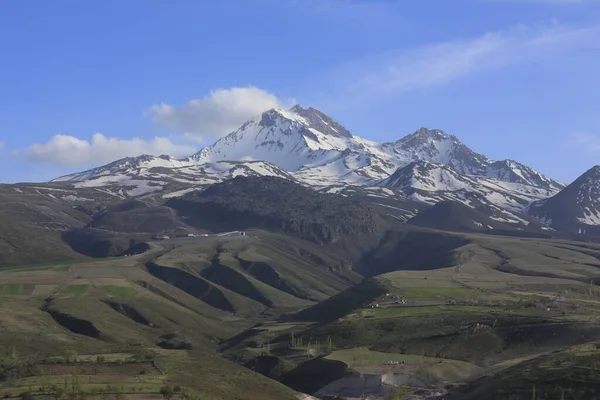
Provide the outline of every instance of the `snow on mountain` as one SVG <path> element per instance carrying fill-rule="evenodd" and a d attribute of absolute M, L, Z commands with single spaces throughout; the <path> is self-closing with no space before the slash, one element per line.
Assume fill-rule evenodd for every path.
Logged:
<path fill-rule="evenodd" d="M 296 178 L 309 184 L 319 186 L 325 184 L 368 184 L 388 177 L 395 169 L 395 165 L 371 153 L 346 149 L 333 157 L 325 159 L 320 162 L 315 162 L 311 164 L 303 166 L 298 170 L 293 173 Z"/>
<path fill-rule="evenodd" d="M 498 221 L 528 225 L 529 221 L 520 215 L 531 202 L 550 196 L 556 192 L 521 184 L 507 182 L 475 175 L 463 175 L 448 165 L 423 161 L 417 161 L 399 169 L 388 178 L 380 182 L 379 186 L 395 188 L 403 192 L 406 197 L 413 200 L 433 204 L 445 201 L 456 201 L 481 211 L 485 210 L 489 217 Z"/>
<path fill-rule="evenodd" d="M 394 142 L 380 144 L 353 135 L 340 124 L 317 109 L 297 106 L 288 110 L 272 109 L 245 123 L 238 129 L 188 158 L 178 159 L 167 156 L 143 156 L 119 160 L 105 166 L 58 178 L 52 182 L 70 183 L 76 187 L 93 187 L 122 196 L 136 196 L 162 191 L 163 197 L 188 191 L 240 175 L 272 175 L 294 180 L 317 189 L 361 186 L 381 195 L 384 190 L 398 189 L 393 195 L 400 193 L 412 199 L 430 204 L 445 200 L 456 200 L 473 207 L 491 207 L 495 212 L 500 209 L 513 213 L 520 213 L 531 203 L 554 195 L 565 186 L 524 165 L 511 160 L 495 161 L 471 150 L 454 136 L 440 130 L 423 128 Z M 347 195 L 353 190 L 344 190 Z"/>
<path fill-rule="evenodd" d="M 431 130 L 425 128 L 421 128 L 414 133 L 404 137 L 393 143 L 385 143 L 380 146 L 381 150 L 391 156 L 399 165 L 421 160 L 433 163 L 445 164 L 450 166 L 457 171 L 463 174 L 474 175 L 483 175 L 491 161 L 484 156 L 474 152 L 462 143 L 454 136 L 437 129 Z"/>
<path fill-rule="evenodd" d="M 454 136 L 440 130 L 423 128 L 395 142 L 379 144 L 353 135 L 334 120 L 314 108 L 304 109 L 298 105 L 289 110 L 273 109 L 246 123 L 239 129 L 199 152 L 191 158 L 198 162 L 225 160 L 263 160 L 272 163 L 293 174 L 300 180 L 312 185 L 341 183 L 369 185 L 386 178 L 398 168 L 420 160 L 448 165 L 462 174 L 481 176 L 547 189 L 557 190 L 565 186 L 548 178 L 534 170 L 514 161 L 494 161 L 471 150 Z"/>
<path fill-rule="evenodd" d="M 94 168 L 89 170 L 60 177 L 53 180 L 50 182 L 74 182 L 95 181 L 92 185 L 100 186 L 105 182 L 109 183 L 116 181 L 115 174 L 126 175 L 138 175 L 143 172 L 156 168 L 164 168 L 168 169 L 181 167 L 186 165 L 185 161 L 175 159 L 166 155 L 157 156 L 145 155 L 137 157 L 130 157 L 121 159 L 100 167 Z"/>
<path fill-rule="evenodd" d="M 461 174 L 488 177 L 507 182 L 511 182 L 553 190 L 561 190 L 565 185 L 549 178 L 531 168 L 517 162 L 510 160 L 493 161 L 481 154 L 474 152 L 461 142 L 457 137 L 436 129 L 432 130 L 421 128 L 414 133 L 392 143 L 385 143 L 380 146 L 380 150 L 391 156 L 390 161 L 400 166 L 420 160 L 435 163 L 448 165 Z"/>
<path fill-rule="evenodd" d="M 548 189 L 553 191 L 562 190 L 566 185 L 547 177 L 535 170 L 522 164 L 512 160 L 503 160 L 501 161 L 496 161 L 487 166 L 485 174 L 488 177 L 496 179 L 501 181 L 519 183 L 540 188 Z"/>
<path fill-rule="evenodd" d="M 263 161 L 221 161 L 202 164 L 198 164 L 188 159 L 179 160 L 166 156 L 144 156 L 125 158 L 101 167 L 55 179 L 51 183 L 70 183 L 75 188 L 101 188 L 121 197 L 134 197 L 159 191 L 182 190 L 181 186 L 197 188 L 216 183 L 239 176 L 276 176 L 291 180 L 296 180 L 293 176 L 274 165 Z"/>
<path fill-rule="evenodd" d="M 551 197 L 536 202 L 530 205 L 528 212 L 555 229 L 578 234 L 593 233 L 600 233 L 600 166 L 594 166 L 557 194 Z"/>
<path fill-rule="evenodd" d="M 214 144 L 203 149 L 192 157 L 194 161 L 201 163 L 228 160 L 259 160 L 272 163 L 287 171 L 295 171 L 307 165 L 314 163 L 321 164 L 326 161 L 336 158 L 344 149 L 361 147 L 353 142 L 352 135 L 336 123 L 321 117 L 321 113 L 311 109 L 304 110 L 297 106 L 291 110 L 275 109 L 264 112 L 261 116 L 246 123 L 236 131 L 219 140 Z M 322 128 L 325 132 L 318 130 Z"/>

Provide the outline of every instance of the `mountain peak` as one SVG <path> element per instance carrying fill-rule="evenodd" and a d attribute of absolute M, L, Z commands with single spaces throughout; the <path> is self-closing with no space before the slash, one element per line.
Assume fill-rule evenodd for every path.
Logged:
<path fill-rule="evenodd" d="M 295 113 L 297 113 L 302 112 L 306 110 L 299 104 L 297 104 L 288 110 Z"/>
<path fill-rule="evenodd" d="M 324 134 L 342 138 L 351 138 L 352 134 L 345 128 L 336 121 L 316 108 L 310 107 L 306 109 L 298 105 L 296 105 L 289 110 L 305 119 L 309 126 Z"/>
<path fill-rule="evenodd" d="M 529 208 L 529 212 L 552 227 L 559 230 L 572 232 L 578 234 L 596 234 L 600 232 L 599 225 L 600 227 L 600 166 L 596 165 L 588 170 L 565 188 L 555 195 L 551 197 L 532 204 Z"/>
<path fill-rule="evenodd" d="M 578 180 L 584 178 L 588 180 L 600 180 L 600 165 L 595 165 L 584 173 Z"/>
<path fill-rule="evenodd" d="M 399 140 L 404 143 L 413 145 L 436 142 L 446 141 L 450 141 L 455 144 L 462 144 L 456 136 L 448 134 L 442 130 L 438 129 L 430 129 L 425 127 L 421 127 L 415 132 L 404 137 Z"/>
<path fill-rule="evenodd" d="M 430 129 L 423 127 L 413 133 L 402 138 L 392 143 L 387 143 L 382 145 L 382 149 L 392 153 L 401 159 L 408 161 L 423 160 L 431 162 L 449 165 L 461 173 L 473 175 L 484 175 L 486 169 L 490 162 L 485 156 L 474 152 L 458 140 L 455 136 L 438 129 Z"/>

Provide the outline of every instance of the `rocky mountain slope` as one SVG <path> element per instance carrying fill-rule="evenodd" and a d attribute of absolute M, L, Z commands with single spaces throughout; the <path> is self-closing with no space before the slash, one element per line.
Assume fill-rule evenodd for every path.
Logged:
<path fill-rule="evenodd" d="M 432 163 L 424 161 L 417 161 L 399 169 L 388 178 L 380 182 L 379 185 L 400 190 L 407 198 L 417 201 L 433 204 L 443 201 L 455 201 L 483 212 L 496 221 L 528 225 L 527 218 L 522 215 L 529 204 L 539 199 L 553 195 L 556 191 L 528 185 L 507 182 L 496 179 L 474 175 L 462 175 L 449 165 Z"/>
<path fill-rule="evenodd" d="M 554 194 L 565 186 L 530 168 L 511 160 L 493 161 L 471 150 L 454 136 L 439 130 L 421 129 L 392 143 L 379 144 L 353 135 L 334 120 L 314 108 L 304 109 L 297 105 L 289 110 L 277 109 L 268 110 L 258 117 L 243 124 L 240 128 L 188 158 L 176 159 L 166 156 L 144 156 L 119 160 L 105 166 L 55 179 L 53 182 L 68 182 L 80 187 L 98 187 L 116 184 L 124 188 L 140 185 L 139 179 L 147 183 L 147 188 L 136 191 L 124 191 L 128 195 L 133 196 L 152 191 L 173 182 L 192 185 L 205 185 L 240 175 L 272 175 L 290 179 L 293 177 L 306 184 L 320 187 L 333 184 L 347 184 L 370 185 L 387 178 L 398 169 L 418 161 L 442 164 L 449 166 L 462 175 L 487 177 L 500 181 L 535 187 Z"/>
<path fill-rule="evenodd" d="M 535 202 L 529 207 L 529 213 L 555 229 L 576 234 L 600 234 L 600 166 L 594 166 L 557 194 L 547 199 Z"/>
<path fill-rule="evenodd" d="M 321 194 L 297 184 L 292 183 L 284 179 L 273 177 L 237 177 L 222 183 L 213 185 L 204 191 L 191 193 L 179 198 L 174 198 L 167 201 L 166 205 L 176 210 L 178 215 L 192 226 L 213 231 L 227 231 L 257 228 L 295 235 L 316 243 L 334 243 L 345 235 L 366 235 L 378 233 L 384 224 L 380 217 L 364 203 L 331 194 Z"/>
<path fill-rule="evenodd" d="M 186 194 L 238 176 L 274 176 L 301 183 L 323 193 L 338 193 L 344 196 L 359 195 L 369 197 L 375 202 L 385 199 L 390 202 L 410 200 L 432 205 L 439 201 L 458 201 L 470 207 L 489 210 L 489 216 L 505 222 L 527 226 L 528 221 L 521 216 L 531 203 L 548 198 L 558 193 L 565 186 L 520 163 L 510 160 L 494 161 L 470 149 L 455 136 L 442 131 L 423 128 L 394 142 L 380 144 L 352 135 L 347 129 L 319 110 L 296 106 L 288 110 L 272 109 L 245 123 L 240 128 L 188 158 L 178 159 L 167 156 L 143 156 L 119 160 L 104 166 L 58 178 L 51 182 L 73 189 L 90 188 L 103 191 L 119 198 L 138 197 L 159 202 Z M 416 207 L 410 206 L 397 217 L 405 220 L 413 216 Z"/>
<path fill-rule="evenodd" d="M 182 195 L 195 188 L 202 188 L 238 176 L 277 176 L 294 181 L 293 176 L 275 165 L 261 161 L 224 161 L 201 164 L 194 163 L 187 160 L 176 159 L 166 155 L 156 156 L 144 155 L 142 156 L 125 158 L 106 165 L 86 171 L 65 176 L 54 179 L 50 183 L 65 184 L 69 187 L 78 188 L 98 188 L 123 199 L 130 197 L 136 197 L 159 193 L 166 197 L 170 197 Z"/>

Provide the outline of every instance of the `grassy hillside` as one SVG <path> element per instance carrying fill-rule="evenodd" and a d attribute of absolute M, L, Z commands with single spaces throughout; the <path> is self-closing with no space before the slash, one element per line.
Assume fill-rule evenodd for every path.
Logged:
<path fill-rule="evenodd" d="M 294 398 L 294 393 L 286 387 L 221 358 L 213 352 L 219 342 L 251 324 L 251 320 L 225 312 L 153 276 L 144 268 L 144 261 L 149 255 L 101 261 L 9 269 L 0 273 L 0 348 L 4 349 L 4 358 L 0 365 L 0 392 L 7 397 L 15 397 L 26 391 L 32 391 L 35 395 L 48 393 L 51 386 L 66 387 L 65 391 L 72 391 L 75 384 L 79 393 L 99 397 L 101 392 L 132 397 L 157 394 L 165 384 L 179 385 L 201 399 L 283 399 Z M 115 363 L 98 361 L 123 353 L 131 355 Z M 84 361 L 71 360 L 77 355 L 87 355 Z M 131 358 L 144 353 L 145 361 Z M 241 294 L 237 294 L 240 307 L 244 304 Z M 249 310 L 241 310 L 242 314 L 253 315 Z"/>
<path fill-rule="evenodd" d="M 379 250 L 389 262 L 385 269 L 393 269 L 392 260 L 396 257 L 395 271 L 372 278 L 307 309 L 252 328 L 225 349 L 231 359 L 241 358 L 250 366 L 253 358 L 265 353 L 279 358 L 278 365 L 286 365 L 289 371 L 277 378 L 295 388 L 305 388 L 308 377 L 315 375 L 322 386 L 339 379 L 352 379 L 353 374 L 393 374 L 397 382 L 409 382 L 415 394 L 424 384 L 429 390 L 447 392 L 450 383 L 460 384 L 457 400 L 464 392 L 476 399 L 484 399 L 486 391 L 477 387 L 488 380 L 479 380 L 484 374 L 499 373 L 509 367 L 526 368 L 529 359 L 576 345 L 582 345 L 600 340 L 600 325 L 596 316 L 600 309 L 600 288 L 595 285 L 600 247 L 594 244 L 559 240 L 525 239 L 486 235 L 443 234 L 441 239 L 434 233 L 415 232 L 386 238 L 382 243 L 396 243 Z M 418 236 L 429 239 L 435 252 L 413 256 L 405 263 L 405 255 L 419 243 Z M 543 376 L 532 373 L 524 374 L 519 384 L 523 387 L 543 386 Z M 588 369 L 588 360 L 574 358 L 569 366 Z M 561 389 L 577 389 L 576 378 L 562 383 Z M 329 365 L 324 359 L 343 363 L 346 368 Z M 388 360 L 403 360 L 401 365 L 387 365 Z M 500 381 L 490 380 L 488 384 L 501 386 Z M 289 362 L 297 366 L 290 369 Z"/>
<path fill-rule="evenodd" d="M 362 278 L 349 267 L 345 254 L 294 238 L 262 232 L 251 232 L 249 237 L 213 239 L 154 244 L 149 252 L 140 255 L 90 261 L 8 268 L 0 273 L 0 346 L 15 357 L 9 363 L 24 363 L 10 380 L 1 383 L 0 390 L 13 397 L 32 387 L 36 394 L 46 393 L 46 386 L 62 386 L 66 375 L 72 380 L 73 369 L 48 366 L 48 360 L 68 354 L 90 355 L 92 361 L 74 365 L 80 390 L 89 393 L 122 391 L 129 396 L 156 393 L 167 382 L 180 385 L 208 399 L 220 399 L 226 392 L 230 398 L 248 399 L 288 398 L 295 393 L 280 384 L 249 371 L 217 356 L 215 350 L 231 337 L 259 322 L 312 305 L 352 286 Z M 158 353 L 152 358 L 166 374 L 161 378 L 141 376 L 138 371 L 148 366 L 133 366 L 120 378 L 116 378 L 119 366 L 103 364 L 107 377 L 94 378 L 89 371 L 98 369 L 97 356 L 108 357 L 113 354 L 145 352 Z"/>
<path fill-rule="evenodd" d="M 595 343 L 573 347 L 541 355 L 509 367 L 495 374 L 484 376 L 454 390 L 449 394 L 448 399 L 473 400 L 485 399 L 496 400 L 528 400 L 533 398 L 540 399 L 590 399 L 598 395 L 598 382 L 600 378 L 598 370 L 600 363 L 600 347 Z"/>
<path fill-rule="evenodd" d="M 32 264 L 0 269 L 0 348 L 5 350 L 0 380 L 0 393 L 14 398 L 26 390 L 47 395 L 54 385 L 98 397 L 105 393 L 143 398 L 156 396 L 164 385 L 181 385 L 180 397 L 274 399 L 294 397 L 294 393 L 274 379 L 296 390 L 314 392 L 335 381 L 363 375 L 386 376 L 393 385 L 481 398 L 481 387 L 501 387 L 493 377 L 508 379 L 521 371 L 521 381 L 513 388 L 522 395 L 541 378 L 531 371 L 550 362 L 542 358 L 567 348 L 600 340 L 600 325 L 596 323 L 600 304 L 600 245 L 563 240 L 444 232 L 399 224 L 378 211 L 342 197 L 320 194 L 282 180 L 258 178 L 217 185 L 201 194 L 168 203 L 171 208 L 143 202 L 114 200 L 103 208 L 71 206 L 39 215 L 54 199 L 46 194 L 29 193 L 39 203 L 26 219 L 10 220 L 11 213 L 23 210 L 14 198 L 0 210 L 8 216 L 0 227 L 6 264 Z M 164 227 L 181 228 L 184 220 L 200 228 L 222 231 L 263 226 L 267 231 L 250 229 L 246 237 L 178 239 L 146 244 L 150 234 Z M 118 255 L 141 242 L 144 254 L 90 260 L 72 251 L 48 225 L 30 227 L 24 222 L 45 221 L 43 217 L 63 221 L 72 248 L 90 256 Z M 591 350 L 564 363 L 574 370 L 593 367 Z M 579 374 L 559 383 L 561 390 L 575 387 Z M 38 265 L 39 257 L 57 261 Z"/>

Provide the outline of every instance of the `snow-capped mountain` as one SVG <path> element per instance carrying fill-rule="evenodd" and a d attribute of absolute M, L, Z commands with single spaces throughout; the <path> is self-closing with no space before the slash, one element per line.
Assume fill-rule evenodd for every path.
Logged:
<path fill-rule="evenodd" d="M 522 164 L 512 160 L 494 161 L 486 167 L 485 174 L 488 177 L 507 182 L 518 183 L 554 191 L 558 191 L 565 188 L 565 184 L 558 182 L 547 177 L 535 170 Z"/>
<path fill-rule="evenodd" d="M 432 163 L 424 161 L 417 161 L 399 169 L 388 178 L 380 182 L 381 186 L 395 188 L 401 190 L 407 198 L 417 201 L 433 204 L 445 201 L 455 201 L 484 212 L 494 219 L 498 221 L 528 225 L 527 219 L 520 216 L 529 204 L 538 199 L 553 195 L 556 191 L 474 175 L 462 175 L 452 167 L 444 164 Z"/>
<path fill-rule="evenodd" d="M 385 143 L 380 146 L 381 150 L 395 158 L 398 164 L 409 162 L 422 161 L 448 165 L 457 171 L 463 174 L 474 175 L 486 175 L 486 169 L 491 162 L 488 158 L 480 154 L 476 153 L 459 141 L 457 137 L 436 129 L 432 130 L 421 128 L 414 133 L 404 137 L 393 143 Z"/>
<path fill-rule="evenodd" d="M 338 188 L 363 187 L 361 193 L 373 197 L 382 196 L 396 197 L 401 193 L 411 199 L 431 204 L 444 200 L 456 200 L 473 207 L 489 207 L 499 213 L 522 213 L 531 203 L 554 195 L 565 186 L 522 164 L 510 160 L 494 161 L 470 149 L 454 136 L 441 131 L 423 128 L 394 142 L 381 144 L 355 136 L 340 124 L 317 109 L 298 106 L 288 109 L 271 109 L 244 124 L 238 129 L 188 158 L 178 159 L 167 156 L 143 156 L 119 160 L 105 166 L 53 180 L 81 187 L 103 188 L 124 197 L 160 193 L 164 197 L 180 195 L 238 175 L 272 175 L 294 180 L 322 191 L 341 190 L 348 195 L 354 191 Z M 517 216 L 502 218 L 520 222 Z M 395 187 L 391 196 L 385 193 Z"/>
<path fill-rule="evenodd" d="M 270 162 L 296 175 L 299 179 L 311 184 L 317 184 L 341 182 L 356 184 L 371 184 L 387 177 L 398 168 L 420 160 L 448 165 L 462 174 L 492 177 L 501 180 L 560 191 L 565 186 L 528 167 L 510 160 L 494 161 L 471 150 L 454 136 L 441 131 L 423 128 L 395 142 L 379 144 L 353 135 L 338 123 L 321 112 L 312 108 L 304 109 L 298 105 L 289 110 L 273 109 L 246 123 L 239 129 L 198 152 L 192 159 L 200 163 L 223 160 L 261 160 Z"/>
<path fill-rule="evenodd" d="M 503 181 L 522 184 L 552 190 L 561 190 L 565 185 L 549 178 L 539 172 L 520 163 L 510 160 L 493 161 L 483 155 L 473 151 L 465 145 L 455 136 L 436 129 L 432 130 L 422 128 L 414 133 L 392 143 L 385 143 L 380 146 L 385 153 L 393 156 L 396 165 L 401 166 L 411 162 L 422 161 L 447 165 L 462 174 L 489 177 Z"/>
<path fill-rule="evenodd" d="M 600 232 L 600 166 L 594 166 L 557 194 L 549 198 L 535 202 L 529 208 L 529 214 L 538 218 L 555 229 L 576 234 L 596 233 Z"/>
<path fill-rule="evenodd" d="M 172 197 L 238 176 L 275 176 L 291 180 L 296 180 L 293 176 L 274 165 L 263 161 L 223 161 L 201 164 L 197 164 L 187 159 L 177 159 L 167 156 L 144 156 L 125 158 L 101 167 L 55 179 L 51 183 L 70 183 L 76 188 L 101 188 L 121 197 L 134 197 L 155 192 L 165 192 L 162 197 Z"/>
<path fill-rule="evenodd" d="M 229 160 L 259 160 L 272 163 L 287 171 L 295 171 L 336 161 L 343 153 L 349 155 L 353 151 L 359 153 L 369 153 L 369 144 L 362 139 L 353 137 L 346 129 L 320 112 L 310 108 L 306 110 L 296 106 L 290 110 L 274 109 L 264 112 L 261 116 L 246 123 L 242 127 L 219 140 L 214 144 L 203 149 L 192 157 L 195 162 L 202 163 Z"/>

